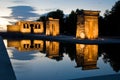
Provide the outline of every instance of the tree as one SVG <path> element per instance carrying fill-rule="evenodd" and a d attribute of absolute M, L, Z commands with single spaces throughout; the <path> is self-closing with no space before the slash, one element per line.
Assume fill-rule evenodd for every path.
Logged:
<path fill-rule="evenodd" d="M 112 14 L 119 14 L 120 12 L 120 0 L 118 0 L 112 8 L 111 11 Z"/>
<path fill-rule="evenodd" d="M 105 21 L 103 17 L 101 16 L 99 16 L 98 20 L 99 32 L 99 36 L 107 35 L 106 34 L 107 29 L 105 25 Z"/>
<path fill-rule="evenodd" d="M 62 10 L 58 9 L 55 11 L 53 11 L 48 13 L 47 18 L 51 17 L 57 19 L 59 19 L 60 31 L 61 34 L 65 33 L 64 32 L 64 14 Z"/>
<path fill-rule="evenodd" d="M 65 31 L 64 26 L 64 14 L 62 10 L 58 9 L 56 11 L 52 11 L 47 14 L 47 16 L 44 16 L 44 15 L 40 17 L 37 21 L 43 21 L 44 23 L 44 28 L 45 30 L 46 21 L 47 21 L 49 17 L 51 17 L 55 19 L 59 19 L 60 31 L 61 34 L 64 33 L 64 29 Z"/>
<path fill-rule="evenodd" d="M 75 35 L 76 33 L 76 27 L 77 17 L 76 12 L 72 11 L 71 12 L 67 18 L 66 16 L 66 24 L 67 30 L 66 28 L 67 33 L 71 35 Z"/>
<path fill-rule="evenodd" d="M 47 16 L 48 17 L 52 17 L 58 19 L 63 19 L 64 15 L 63 11 L 58 9 L 55 11 L 49 12 Z"/>
<path fill-rule="evenodd" d="M 45 25 L 46 27 L 46 19 L 47 21 L 46 16 L 42 15 L 44 16 L 39 16 L 41 17 L 37 20 L 35 21 L 42 21 L 43 23 L 44 31 L 44 33 L 46 29 Z"/>
<path fill-rule="evenodd" d="M 107 27 L 106 33 L 107 35 L 114 36 L 120 36 L 120 23 L 119 25 L 120 21 L 119 18 L 120 20 L 120 0 L 118 0 L 109 12 L 108 9 L 105 13 L 105 18 L 104 16 L 105 24 L 106 29 Z M 108 32 L 110 33 L 107 33 Z"/>
<path fill-rule="evenodd" d="M 119 49 L 118 49 L 120 46 L 120 45 L 112 44 L 108 45 L 110 44 L 102 46 L 101 46 L 104 53 L 105 54 L 101 53 L 103 54 L 103 59 L 105 63 L 110 63 L 110 65 L 113 69 L 115 72 L 119 72 L 120 70 L 120 61 L 119 63 L 120 59 L 120 57 L 119 59 L 120 55 L 118 53 Z M 115 53 L 116 53 L 116 54 L 115 55 Z"/>

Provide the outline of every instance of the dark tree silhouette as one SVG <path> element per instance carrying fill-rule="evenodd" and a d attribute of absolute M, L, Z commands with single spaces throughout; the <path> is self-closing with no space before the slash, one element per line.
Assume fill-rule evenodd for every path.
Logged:
<path fill-rule="evenodd" d="M 76 34 L 76 29 L 77 25 L 76 27 L 77 21 L 77 15 L 83 14 L 81 13 L 84 11 L 77 9 L 75 10 L 77 11 L 73 11 L 73 9 L 70 14 L 67 16 L 65 20 L 66 22 L 65 21 L 66 27 L 66 31 L 67 35 L 71 35 L 75 36 Z"/>
<path fill-rule="evenodd" d="M 37 21 L 43 21 L 44 23 L 44 30 L 45 28 L 45 24 L 47 19 L 50 17 L 57 19 L 61 20 L 60 21 L 60 34 L 68 35 L 72 35 L 75 36 L 76 34 L 76 29 L 77 19 L 77 15 L 79 15 L 83 14 L 82 11 L 83 13 L 83 9 L 76 9 L 76 11 L 74 11 L 72 10 L 70 14 L 65 16 L 65 15 L 62 10 L 56 9 L 58 10 L 54 11 L 49 12 L 45 17 L 44 15 L 40 17 Z M 101 16 L 99 16 L 99 21 L 100 31 L 99 29 L 100 35 L 103 35 L 107 33 L 105 33 L 107 29 L 106 27 L 105 29 L 105 21 L 103 17 Z M 106 15 L 108 15 L 107 13 Z M 109 14 L 109 11 L 108 12 Z"/>
<path fill-rule="evenodd" d="M 110 65 L 113 69 L 115 72 L 119 72 L 120 70 L 120 61 L 119 63 L 120 59 L 120 57 L 119 59 L 120 55 L 117 53 L 119 53 L 119 49 L 120 45 L 112 44 L 107 44 L 109 45 L 104 45 L 102 46 L 103 54 L 103 59 L 105 63 L 110 63 Z"/>
<path fill-rule="evenodd" d="M 36 21 L 42 21 L 43 23 L 44 31 L 45 33 L 46 27 L 46 19 L 47 21 L 46 16 L 42 15 L 44 16 L 42 16 Z"/>
<path fill-rule="evenodd" d="M 55 11 L 51 11 L 53 12 L 48 13 L 47 18 L 51 17 L 57 19 L 59 19 L 60 28 L 60 32 L 61 34 L 64 33 L 64 14 L 62 10 L 58 9 Z"/>
<path fill-rule="evenodd" d="M 105 24 L 105 21 L 103 17 L 101 16 L 100 15 L 98 19 L 99 23 L 98 21 L 99 31 L 99 36 L 102 36 L 106 34 L 105 32 L 107 31 Z"/>
<path fill-rule="evenodd" d="M 105 34 L 109 36 L 120 36 L 120 19 L 119 21 L 120 17 L 120 0 L 118 0 L 109 12 L 107 9 L 104 15 L 105 17 L 104 16 L 105 23 L 105 27 L 104 25 L 105 30 Z"/>
<path fill-rule="evenodd" d="M 56 11 L 52 11 L 47 14 L 47 16 L 42 16 L 36 21 L 43 21 L 45 25 L 47 19 L 50 17 L 54 18 L 55 19 L 59 19 L 60 28 L 60 32 L 61 34 L 64 33 L 64 14 L 62 10 L 58 9 Z"/>
<path fill-rule="evenodd" d="M 67 33 L 71 35 L 75 35 L 76 29 L 76 20 L 77 22 L 76 12 L 72 11 L 71 12 L 67 18 L 66 16 L 66 24 L 67 30 L 66 28 Z"/>

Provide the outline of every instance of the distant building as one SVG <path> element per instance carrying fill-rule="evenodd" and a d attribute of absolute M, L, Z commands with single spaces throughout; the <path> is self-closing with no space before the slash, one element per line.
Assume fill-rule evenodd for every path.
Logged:
<path fill-rule="evenodd" d="M 59 29 L 60 31 L 59 26 L 59 19 L 57 19 L 49 18 L 47 22 L 46 20 L 46 35 L 56 36 L 60 34 L 60 32 Z"/>
<path fill-rule="evenodd" d="M 101 11 L 95 11 L 87 10 L 83 10 L 80 15 L 79 13 L 77 16 L 77 27 L 76 34 L 76 38 L 85 39 L 85 38 L 89 39 L 93 39 L 98 38 L 98 20 L 99 12 Z"/>
<path fill-rule="evenodd" d="M 20 21 L 18 22 L 14 25 L 7 25 L 7 31 L 10 32 L 14 32 L 27 33 L 44 33 L 43 22 L 39 22 L 27 21 Z"/>

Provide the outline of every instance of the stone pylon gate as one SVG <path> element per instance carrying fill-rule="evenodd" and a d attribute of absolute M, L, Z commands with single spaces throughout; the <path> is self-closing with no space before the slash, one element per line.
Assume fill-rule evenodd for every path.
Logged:
<path fill-rule="evenodd" d="M 46 35 L 56 36 L 59 35 L 59 31 L 60 33 L 59 28 L 59 19 L 57 19 L 49 18 L 47 22 L 46 20 Z"/>
<path fill-rule="evenodd" d="M 83 39 L 87 38 L 88 39 L 93 39 L 98 38 L 98 20 L 99 12 L 101 11 L 95 11 L 87 10 L 83 10 L 82 14 L 78 14 L 77 17 L 77 27 L 76 34 L 76 38 Z"/>

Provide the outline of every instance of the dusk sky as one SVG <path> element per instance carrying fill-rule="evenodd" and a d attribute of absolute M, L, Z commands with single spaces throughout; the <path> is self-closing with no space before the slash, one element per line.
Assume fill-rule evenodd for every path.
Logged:
<path fill-rule="evenodd" d="M 63 10 L 64 14 L 69 14 L 72 10 L 76 10 L 77 8 L 79 9 L 90 10 L 94 10 L 101 11 L 100 14 L 101 15 L 103 16 L 103 12 L 104 14 L 105 10 L 109 9 L 110 10 L 117 0 L 0 0 L 0 28 L 7 25 L 17 21 L 20 20 L 35 20 L 39 18 L 40 16 L 41 15 L 51 11 L 55 11 L 57 9 Z"/>

